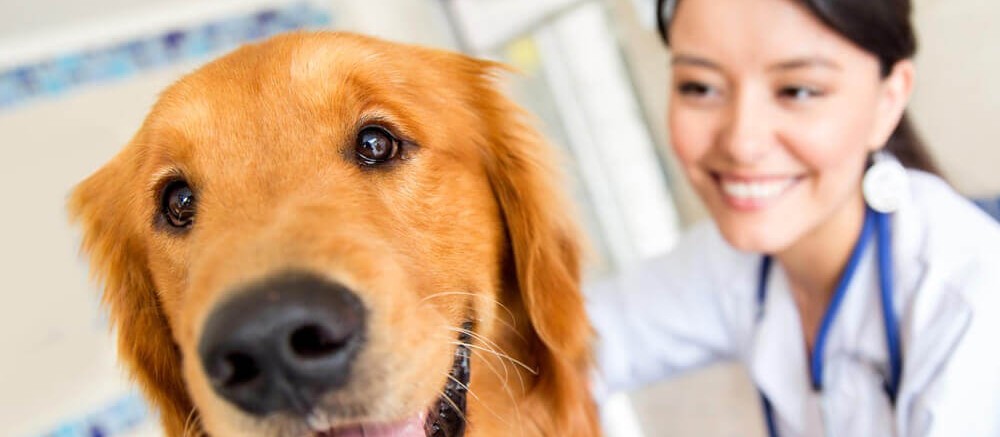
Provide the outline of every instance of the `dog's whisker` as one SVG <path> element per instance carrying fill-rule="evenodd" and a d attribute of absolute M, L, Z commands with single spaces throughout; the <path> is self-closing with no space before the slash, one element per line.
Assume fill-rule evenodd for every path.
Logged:
<path fill-rule="evenodd" d="M 453 407 L 455 411 L 460 417 L 464 422 L 468 423 L 467 419 L 465 416 L 465 412 L 460 408 L 458 406 L 450 397 L 448 397 L 443 388 L 439 392 L 440 398 L 443 399 Z"/>
<path fill-rule="evenodd" d="M 453 336 L 446 332 L 440 334 L 440 338 L 436 334 L 434 337 L 439 338 L 446 343 L 462 346 L 473 346 L 469 344 L 461 342 L 455 342 Z M 507 389 L 507 383 L 509 380 L 509 370 L 506 364 L 503 360 L 498 360 L 503 367 L 504 371 L 503 382 L 503 386 Z M 487 359 L 483 359 L 482 362 L 499 378 L 501 377 L 495 366 Z M 471 333 L 466 330 L 459 328 L 451 328 L 447 331 L 454 331 L 458 332 Z M 478 348 L 470 348 L 469 350 L 470 356 L 475 353 L 476 353 Z M 489 352 L 493 353 L 495 352 L 491 351 Z"/>
<path fill-rule="evenodd" d="M 468 334 L 473 335 L 483 341 L 484 345 L 482 346 L 486 352 L 488 352 L 499 358 L 511 358 L 508 352 L 495 343 L 483 337 L 469 331 Z M 509 383 L 509 371 L 505 360 L 501 359 L 499 361 L 502 366 L 503 366 L 505 375 L 504 382 L 505 388 Z M 520 372 L 514 372 L 518 379 L 521 390 L 521 393 L 526 393 L 526 390 L 523 378 Z M 488 363 L 491 361 L 484 359 L 484 362 Z"/>
<path fill-rule="evenodd" d="M 514 408 L 515 421 L 520 435 L 524 436 L 524 422 L 521 416 L 521 409 L 518 404 L 513 392 L 509 385 L 510 376 L 507 365 L 503 360 L 499 360 L 504 370 L 504 375 L 502 387 Z M 473 395 L 479 403 L 502 422 L 508 425 L 512 424 L 500 416 L 477 396 Z M 499 378 L 500 374 L 490 361 L 492 361 L 484 358 L 482 361 L 490 370 L 495 375 Z M 521 376 L 520 372 L 515 372 L 517 378 L 521 385 L 521 393 L 525 393 L 524 380 Z M 470 349 L 469 353 L 473 354 L 484 349 Z M 450 379 L 454 380 L 451 375 L 447 375 Z M 472 389 L 467 388 L 471 395 Z"/>
<path fill-rule="evenodd" d="M 485 345 L 490 347 L 491 349 L 498 350 L 504 353 L 508 352 L 493 341 L 483 336 L 472 331 L 467 329 L 461 328 L 448 327 L 448 329 L 456 332 L 466 334 L 480 341 Z"/>
<path fill-rule="evenodd" d="M 499 356 L 499 354 L 506 354 L 506 351 L 494 342 L 467 329 L 451 327 L 446 327 L 447 330 L 468 335 L 473 338 L 480 340 L 483 344 L 480 348 L 485 348 L 489 353 Z M 504 366 L 505 375 L 504 382 L 506 383 L 509 379 L 509 371 L 505 363 L 501 359 L 500 363 Z M 447 341 L 451 341 L 450 337 Z"/>
<path fill-rule="evenodd" d="M 469 386 L 461 382 L 456 378 L 449 374 L 448 373 L 447 378 L 454 382 L 464 389 L 469 394 L 478 401 L 483 402 L 469 387 Z"/>
<path fill-rule="evenodd" d="M 505 384 L 509 381 L 509 370 L 506 365 L 502 360 L 501 363 L 504 368 L 504 376 L 503 380 Z M 449 330 L 454 330 L 456 331 L 473 335 L 473 333 L 467 330 L 459 328 L 452 328 Z M 500 375 L 496 371 L 495 367 L 491 364 L 489 360 L 484 360 L 485 363 L 493 369 L 495 374 L 499 377 Z M 491 345 L 492 342 L 484 342 L 486 347 L 490 348 L 493 352 L 493 348 Z M 486 340 L 481 337 L 474 337 L 479 338 L 482 340 Z"/>
<path fill-rule="evenodd" d="M 422 304 L 431 299 L 439 297 L 455 295 L 467 295 L 479 299 L 487 297 L 510 316 L 511 321 L 516 325 L 517 320 L 513 312 L 505 305 L 497 299 L 486 295 L 462 291 L 442 291 L 425 296 L 419 303 Z M 513 329 L 513 326 L 507 325 L 512 329 Z"/>
<path fill-rule="evenodd" d="M 505 424 L 509 424 L 510 423 L 496 412 L 496 411 L 489 407 L 488 403 L 482 401 L 479 397 L 468 385 L 464 384 L 449 374 L 447 378 L 454 382 L 466 390 L 466 392 L 472 396 L 475 400 L 495 417 Z"/>
<path fill-rule="evenodd" d="M 473 396 L 480 404 L 503 423 L 510 425 L 508 421 L 498 414 L 484 402 L 467 385 L 462 384 L 449 374 L 448 378 L 465 388 L 467 392 Z M 503 359 L 498 362 L 503 366 L 504 372 L 502 387 L 511 401 L 511 405 L 517 406 L 516 399 L 509 385 L 509 370 Z M 480 351 L 486 351 L 498 357 L 501 355 L 494 350 L 465 343 L 453 341 L 451 335 L 446 333 L 442 335 L 447 339 L 449 343 L 468 346 L 470 355 Z M 464 333 L 479 339 L 487 345 L 495 343 L 464 328 L 453 328 L 449 327 L 448 331 Z M 495 375 L 500 378 L 499 372 L 489 359 L 484 358 L 482 361 L 490 370 Z M 520 425 L 522 422 L 520 408 L 515 408 L 516 419 L 523 436 L 523 429 Z M 524 390 L 524 382 L 519 372 L 515 372 L 520 382 L 523 394 Z"/>
<path fill-rule="evenodd" d="M 483 348 L 471 348 L 470 351 L 475 352 L 476 350 L 487 352 L 500 359 L 496 360 L 503 366 L 505 373 L 504 385 L 506 389 L 509 385 L 509 373 L 505 357 L 510 358 L 508 355 L 500 353 L 496 351 Z M 522 378 L 521 372 L 515 369 L 514 373 L 518 380 L 521 391 L 522 394 L 527 392 L 523 376 Z M 483 362 L 489 363 L 490 359 L 484 359 Z"/>
<path fill-rule="evenodd" d="M 197 412 L 197 408 L 192 408 L 187 417 L 185 421 L 184 426 L 182 431 L 182 435 L 186 437 L 188 436 L 195 437 L 197 432 L 197 436 L 201 436 L 205 434 L 200 428 L 198 422 L 200 421 L 200 417 Z"/>
<path fill-rule="evenodd" d="M 459 328 L 451 328 L 451 330 L 467 334 L 481 341 L 484 347 L 488 348 L 490 352 L 498 356 L 509 356 L 509 353 L 496 343 L 486 337 L 465 329 Z M 504 382 L 505 385 L 509 383 L 509 373 L 506 364 L 502 360 L 500 361 L 504 368 L 505 373 Z M 518 377 L 521 388 L 521 392 L 525 393 L 525 387 L 523 379 L 519 373 L 515 373 Z M 488 364 L 490 360 L 483 360 Z"/>
<path fill-rule="evenodd" d="M 505 360 L 501 359 L 497 360 L 504 370 L 504 374 L 502 380 L 502 388 L 506 391 L 512 402 L 512 404 L 516 404 L 513 393 L 510 386 L 510 371 Z M 499 372 L 492 362 L 492 360 L 484 357 L 482 361 L 491 371 L 495 375 L 500 378 Z M 515 371 L 521 390 L 521 393 L 526 393 L 524 381 L 520 373 Z M 470 354 L 477 354 L 480 350 L 470 348 Z"/>
<path fill-rule="evenodd" d="M 496 351 L 492 351 L 484 347 L 472 344 L 467 344 L 459 342 L 452 342 L 452 344 L 461 345 L 465 345 L 471 348 L 478 349 L 495 355 L 499 357 L 509 361 L 521 367 L 530 373 L 534 375 L 538 375 L 538 370 L 532 368 L 526 364 L 506 354 L 501 353 Z"/>
<path fill-rule="evenodd" d="M 501 386 L 507 395 L 511 402 L 511 405 L 515 407 L 516 422 L 523 436 L 524 431 L 522 426 L 523 422 L 518 404 L 509 384 L 509 371 L 506 364 L 503 360 L 499 360 L 504 369 L 504 373 L 503 382 Z M 484 358 L 482 361 L 490 370 L 495 375 L 500 378 L 499 372 L 489 359 Z M 516 372 L 521 388 L 521 392 L 526 393 L 523 379 L 520 374 Z M 479 351 L 470 349 L 470 350 L 470 355 Z M 509 423 L 505 421 L 503 423 Z"/>
<path fill-rule="evenodd" d="M 498 359 L 499 363 L 503 366 L 505 375 L 504 381 L 503 381 L 505 389 L 509 390 L 509 371 L 505 359 Z M 521 393 L 526 393 L 526 388 L 523 377 L 520 372 L 515 369 L 514 373 L 517 377 L 521 391 Z M 482 360 L 486 363 L 490 363 L 491 360 L 487 359 Z M 501 358 L 498 354 L 494 353 L 494 356 Z M 493 366 L 490 364 L 491 368 Z"/>
<path fill-rule="evenodd" d="M 425 302 L 434 298 L 453 295 L 464 295 L 475 296 L 474 293 L 458 291 L 444 291 L 440 292 L 433 293 L 422 298 L 417 304 L 422 304 Z"/>
<path fill-rule="evenodd" d="M 504 367 L 504 374 L 502 378 L 495 366 L 491 362 L 491 360 L 484 358 L 482 361 L 498 379 L 502 379 L 502 385 L 511 397 L 513 402 L 513 394 L 510 390 L 509 383 L 509 373 L 508 369 L 502 361 L 501 363 Z M 478 351 L 470 350 L 470 354 L 473 354 Z"/>
<path fill-rule="evenodd" d="M 526 338 L 509 322 L 505 320 L 501 317 L 495 317 L 491 319 L 499 323 L 505 327 L 517 337 L 523 341 L 526 345 L 528 343 Z M 482 324 L 485 325 L 486 320 L 480 317 L 477 317 L 476 320 Z"/>

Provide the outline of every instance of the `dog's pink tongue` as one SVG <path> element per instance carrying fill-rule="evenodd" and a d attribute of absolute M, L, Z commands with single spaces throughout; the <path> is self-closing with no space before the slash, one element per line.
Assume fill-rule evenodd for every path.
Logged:
<path fill-rule="evenodd" d="M 350 427 L 350 428 L 339 430 L 334 434 L 337 437 L 425 437 L 426 435 L 424 427 L 426 416 L 425 414 L 418 414 L 404 421 L 388 424 L 368 424 Z"/>

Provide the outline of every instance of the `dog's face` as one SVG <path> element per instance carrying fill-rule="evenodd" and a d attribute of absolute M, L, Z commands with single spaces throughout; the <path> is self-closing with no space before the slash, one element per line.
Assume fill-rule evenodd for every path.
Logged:
<path fill-rule="evenodd" d="M 75 189 L 70 208 L 84 226 L 84 244 L 96 273 L 105 283 L 105 298 L 119 333 L 121 353 L 159 411 L 168 434 L 203 431 L 213 435 L 462 435 L 552 434 L 585 435 L 598 432 L 586 386 L 589 332 L 578 291 L 578 248 L 564 206 L 551 185 L 549 152 L 523 120 L 521 112 L 492 88 L 494 65 L 455 54 L 342 34 L 294 34 L 243 48 L 198 70 L 166 90 L 133 140 L 118 156 Z"/>

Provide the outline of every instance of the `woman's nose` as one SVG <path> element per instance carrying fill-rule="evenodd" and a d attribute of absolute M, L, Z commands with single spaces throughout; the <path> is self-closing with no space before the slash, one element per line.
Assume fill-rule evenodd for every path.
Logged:
<path fill-rule="evenodd" d="M 769 115 L 769 107 L 758 97 L 747 91 L 735 97 L 728 107 L 727 121 L 720 139 L 720 146 L 729 159 L 736 164 L 752 164 L 760 161 L 766 155 L 774 140 L 773 121 Z"/>

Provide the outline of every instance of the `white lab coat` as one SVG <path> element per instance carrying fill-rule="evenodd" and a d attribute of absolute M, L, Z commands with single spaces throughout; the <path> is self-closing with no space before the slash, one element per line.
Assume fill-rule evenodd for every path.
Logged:
<path fill-rule="evenodd" d="M 892 218 L 895 310 L 898 315 L 903 354 L 903 374 L 896 408 L 891 407 L 883 388 L 888 361 L 879 290 L 875 243 L 868 246 L 826 339 L 823 394 L 815 394 L 810 386 L 807 356 L 799 318 L 781 265 L 773 264 L 762 318 L 757 319 L 757 289 L 761 255 L 740 252 L 728 246 L 711 222 L 691 229 L 670 255 L 647 262 L 630 274 L 587 288 L 589 313 L 598 335 L 598 396 L 633 388 L 723 359 L 743 362 L 756 386 L 771 400 L 780 436 L 961 436 L 1000 436 L 1000 226 L 935 176 L 910 170 L 911 198 Z"/>

